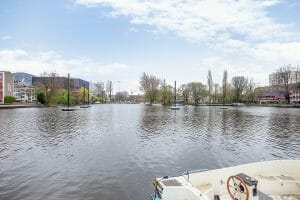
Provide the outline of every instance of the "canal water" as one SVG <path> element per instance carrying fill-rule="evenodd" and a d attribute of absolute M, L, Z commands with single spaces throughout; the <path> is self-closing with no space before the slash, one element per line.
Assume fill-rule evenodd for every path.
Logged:
<path fill-rule="evenodd" d="M 0 200 L 52 200 L 56 199 L 79 200 L 137 200 L 148 199 L 153 190 L 152 184 L 153 178 L 168 175 L 177 175 L 187 170 L 204 169 L 212 169 L 257 161 L 273 159 L 300 158 L 300 109 L 292 109 L 256 107 L 231 107 L 227 109 L 221 109 L 217 107 L 182 107 L 177 112 L 165 107 L 155 106 L 149 107 L 142 105 L 94 105 L 93 107 L 73 112 L 63 112 L 58 108 L 32 108 L 8 110 L 0 110 Z"/>

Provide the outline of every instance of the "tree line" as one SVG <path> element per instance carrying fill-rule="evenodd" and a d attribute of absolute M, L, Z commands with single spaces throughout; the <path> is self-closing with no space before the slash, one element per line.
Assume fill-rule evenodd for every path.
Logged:
<path fill-rule="evenodd" d="M 67 87 L 67 80 L 66 78 L 66 83 L 64 83 L 65 87 L 62 88 L 59 84 L 60 83 L 59 78 L 62 78 L 56 73 L 47 73 L 45 72 L 40 75 L 44 78 L 40 80 L 42 81 L 35 84 L 35 93 L 37 98 L 37 102 L 48 105 L 58 105 L 67 104 L 67 98 L 68 94 Z M 86 103 L 89 101 L 88 96 L 89 91 L 87 87 L 80 87 L 79 89 L 75 89 L 73 81 L 71 79 L 70 84 L 70 104 L 73 105 Z"/>
<path fill-rule="evenodd" d="M 228 71 L 224 69 L 222 83 L 221 85 L 217 83 L 213 82 L 213 79 L 211 70 L 208 70 L 207 80 L 207 84 L 199 82 L 192 82 L 181 85 L 176 91 L 178 99 L 185 104 L 191 104 L 196 105 L 201 103 L 222 104 L 226 104 L 236 102 L 243 102 L 252 103 L 256 102 L 255 85 L 253 81 L 247 77 L 243 76 L 234 76 L 229 83 L 228 76 Z M 166 83 L 165 79 L 161 79 L 153 75 L 144 72 L 140 77 L 140 83 L 141 89 L 144 93 L 144 100 L 151 103 L 159 103 L 163 105 L 169 105 L 172 103 L 174 95 L 174 90 L 173 86 Z"/>

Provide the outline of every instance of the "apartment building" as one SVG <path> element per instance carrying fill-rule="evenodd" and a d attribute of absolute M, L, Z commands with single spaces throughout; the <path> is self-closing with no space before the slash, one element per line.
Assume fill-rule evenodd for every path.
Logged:
<path fill-rule="evenodd" d="M 286 81 L 289 84 L 295 84 L 300 82 L 300 71 L 288 71 L 286 72 L 275 72 L 269 75 L 269 86 L 278 85 L 283 85 Z"/>
<path fill-rule="evenodd" d="M 4 97 L 7 96 L 13 96 L 14 87 L 14 83 L 13 74 L 11 72 L 5 71 L 0 71 L 0 104 L 3 104 L 4 102 Z"/>

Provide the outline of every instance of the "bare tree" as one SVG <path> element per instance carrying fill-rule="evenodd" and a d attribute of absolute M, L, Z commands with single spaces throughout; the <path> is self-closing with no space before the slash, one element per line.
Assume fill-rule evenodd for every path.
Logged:
<path fill-rule="evenodd" d="M 186 84 L 184 84 L 180 86 L 178 90 L 179 90 L 179 94 L 180 93 L 182 98 L 183 98 L 185 104 L 188 104 L 189 103 L 190 93 L 189 89 Z"/>
<path fill-rule="evenodd" d="M 248 82 L 246 89 L 245 88 L 246 92 L 245 92 L 246 94 L 245 95 L 248 103 L 251 102 L 253 103 L 255 99 L 255 84 L 252 79 Z"/>
<path fill-rule="evenodd" d="M 223 75 L 222 89 L 222 93 L 223 105 L 226 103 L 227 93 L 227 89 L 228 85 L 227 81 L 228 77 L 228 73 L 227 70 L 224 70 Z"/>
<path fill-rule="evenodd" d="M 140 78 L 141 90 L 144 91 L 145 99 L 146 100 L 150 102 L 150 103 L 154 103 L 154 102 L 158 97 L 159 91 L 160 79 L 152 75 L 149 75 L 144 72 Z"/>
<path fill-rule="evenodd" d="M 208 83 L 208 88 L 209 98 L 210 104 L 213 96 L 213 86 L 214 88 L 213 84 L 212 75 L 210 70 L 208 70 L 208 77 L 207 75 Z"/>
<path fill-rule="evenodd" d="M 299 80 L 300 77 L 300 73 L 299 75 L 300 71 L 299 65 L 297 65 L 296 72 L 296 82 L 300 87 L 300 78 Z"/>
<path fill-rule="evenodd" d="M 95 83 L 95 87 L 96 91 L 95 92 L 97 96 L 100 96 L 102 92 L 104 89 L 104 83 L 100 81 L 97 81 L 97 83 Z"/>
<path fill-rule="evenodd" d="M 129 96 L 129 93 L 126 91 L 122 91 L 120 92 L 116 92 L 115 97 L 118 101 L 124 102 L 128 100 Z"/>
<path fill-rule="evenodd" d="M 219 102 L 217 102 L 218 100 L 218 95 L 219 85 L 218 84 L 214 84 L 214 102 L 217 103 Z"/>
<path fill-rule="evenodd" d="M 95 83 L 95 93 L 98 99 L 101 98 L 101 99 L 102 104 L 105 100 L 105 94 L 104 87 L 104 83 L 100 81 L 97 81 L 97 83 Z"/>
<path fill-rule="evenodd" d="M 242 76 L 237 76 L 232 78 L 232 84 L 234 91 L 236 99 L 236 102 L 239 102 L 240 100 L 240 98 L 246 88 L 248 83 L 248 79 L 246 77 Z"/>
<path fill-rule="evenodd" d="M 289 66 L 285 66 L 278 69 L 276 73 L 276 84 L 280 86 L 280 85 L 284 85 L 283 86 L 285 90 L 285 98 L 287 101 L 289 105 L 290 103 L 290 97 L 289 90 L 291 85 L 290 82 L 291 84 L 290 78 L 291 80 L 291 73 L 292 69 L 291 65 L 287 65 Z"/>
<path fill-rule="evenodd" d="M 45 86 L 46 96 L 46 100 L 51 102 L 52 99 L 57 91 L 59 87 L 59 84 L 61 84 L 60 87 L 63 87 L 63 83 L 66 88 L 66 83 L 61 82 L 63 81 L 58 82 L 59 76 L 57 73 L 53 72 L 49 73 L 45 72 L 41 74 L 41 78 L 42 76 L 40 83 L 44 85 Z"/>
<path fill-rule="evenodd" d="M 200 103 L 200 100 L 203 100 L 206 96 L 207 98 L 207 93 L 206 86 L 199 82 L 192 82 L 187 84 L 187 90 L 189 91 L 192 98 L 194 102 L 194 105 L 196 105 Z"/>
<path fill-rule="evenodd" d="M 172 86 L 166 84 L 165 80 L 163 80 L 160 87 L 160 94 L 161 100 L 160 98 L 162 105 L 167 106 L 165 105 L 169 105 L 171 104 L 172 96 L 173 95 L 172 92 Z"/>

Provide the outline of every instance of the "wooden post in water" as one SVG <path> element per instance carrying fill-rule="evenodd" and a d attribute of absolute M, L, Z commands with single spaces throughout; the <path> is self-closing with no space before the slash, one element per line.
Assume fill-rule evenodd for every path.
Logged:
<path fill-rule="evenodd" d="M 70 75 L 68 72 L 68 88 L 67 101 L 67 107 L 69 110 L 70 104 Z"/>
<path fill-rule="evenodd" d="M 76 109 L 70 108 L 70 75 L 68 72 L 67 84 L 67 88 L 68 86 L 67 91 L 67 108 L 62 108 L 62 111 L 73 111 Z"/>
<path fill-rule="evenodd" d="M 89 84 L 88 86 L 88 100 L 87 104 L 89 105 L 90 103 L 90 99 L 89 92 L 90 94 L 89 88 Z"/>
<path fill-rule="evenodd" d="M 175 82 L 174 95 L 174 105 L 176 105 L 176 80 Z"/>
<path fill-rule="evenodd" d="M 84 98 L 83 105 L 87 104 L 86 103 L 85 94 L 85 90 L 86 86 L 84 82 L 84 92 L 83 90 L 84 94 L 84 96 L 83 94 Z"/>

